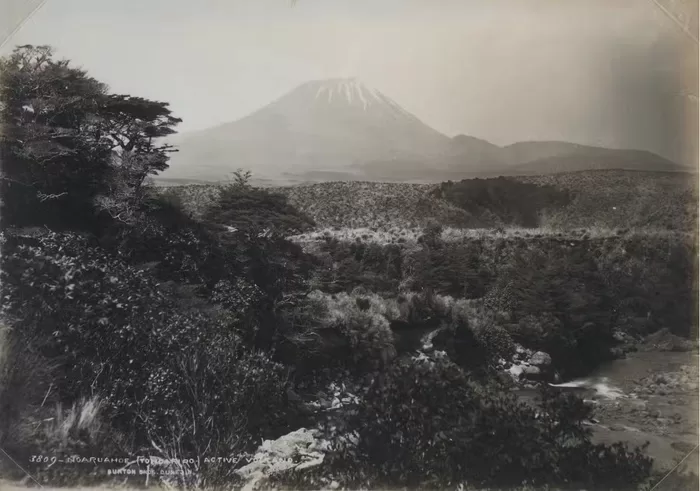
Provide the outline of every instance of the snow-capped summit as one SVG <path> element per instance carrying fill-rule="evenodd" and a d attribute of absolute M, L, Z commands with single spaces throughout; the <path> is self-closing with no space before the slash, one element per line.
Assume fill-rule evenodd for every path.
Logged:
<path fill-rule="evenodd" d="M 194 133 L 180 135 L 172 140 L 181 150 L 173 155 L 170 168 L 163 177 L 222 179 L 237 167 L 249 169 L 257 176 L 285 173 L 303 173 L 309 171 L 329 171 L 353 169 L 370 162 L 427 159 L 442 151 L 449 142 L 449 138 L 426 125 L 382 92 L 371 88 L 354 78 L 309 81 L 303 84 L 257 111 L 237 121 Z"/>
<path fill-rule="evenodd" d="M 381 112 L 383 111 L 389 114 L 402 115 L 417 120 L 414 116 L 389 97 L 378 90 L 370 87 L 356 78 L 331 78 L 333 79 L 315 80 L 304 83 L 272 104 L 292 104 L 301 103 L 318 110 L 324 107 L 331 107 L 338 111 L 356 110 Z"/>
<path fill-rule="evenodd" d="M 365 106 L 374 102 L 381 102 L 378 92 L 367 87 L 355 78 L 348 79 L 334 79 L 315 82 L 318 87 L 316 91 L 316 99 L 327 97 L 328 101 L 331 101 L 334 95 L 343 97 L 351 104 L 358 100 Z"/>
<path fill-rule="evenodd" d="M 331 79 L 309 82 L 310 86 L 315 89 L 315 101 L 320 102 L 332 102 L 334 98 L 351 105 L 361 105 L 366 110 L 368 106 L 375 104 L 387 104 L 399 110 L 404 111 L 400 106 L 377 90 L 367 86 L 356 78 Z"/>

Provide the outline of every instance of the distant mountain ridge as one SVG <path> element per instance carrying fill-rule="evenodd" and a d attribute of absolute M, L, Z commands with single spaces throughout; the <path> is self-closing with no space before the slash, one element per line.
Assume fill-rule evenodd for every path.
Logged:
<path fill-rule="evenodd" d="M 484 140 L 465 135 L 449 137 L 428 126 L 389 97 L 353 78 L 320 80 L 305 83 L 255 112 L 236 121 L 196 132 L 174 135 L 169 141 L 180 149 L 172 157 L 170 169 L 155 179 L 214 181 L 226 180 L 236 168 L 250 169 L 256 177 L 268 182 L 282 184 L 332 180 L 386 180 L 400 182 L 433 182 L 471 177 L 559 172 L 592 169 L 612 169 L 668 171 L 688 170 L 653 153 L 630 150 L 615 150 L 563 142 L 521 142 L 501 147 Z"/>
<path fill-rule="evenodd" d="M 689 169 L 653 153 L 641 150 L 616 150 L 592 147 L 562 154 L 548 156 L 532 160 L 516 165 L 512 168 L 516 173 L 524 175 L 531 174 L 546 174 L 583 171 L 588 170 L 607 170 L 614 169 L 644 171 L 688 171 Z"/>

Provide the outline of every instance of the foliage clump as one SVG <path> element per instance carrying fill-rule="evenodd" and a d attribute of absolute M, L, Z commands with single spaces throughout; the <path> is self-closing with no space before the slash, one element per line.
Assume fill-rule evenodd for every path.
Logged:
<path fill-rule="evenodd" d="M 517 402 L 514 396 L 505 393 L 496 386 L 484 385 L 471 381 L 461 369 L 443 356 L 417 360 L 398 359 L 371 387 L 348 425 L 349 436 L 336 446 L 335 465 L 339 475 L 350 476 L 348 486 L 374 485 L 443 488 L 465 483 L 476 486 L 515 486 L 519 485 L 592 486 L 609 489 L 630 486 L 645 480 L 652 463 L 637 450 L 629 451 L 622 445 L 607 446 L 591 444 L 589 431 L 581 424 L 590 414 L 590 409 L 577 398 L 545 393 L 540 410 Z"/>
<path fill-rule="evenodd" d="M 0 183 L 3 200 L 3 226 L 22 226 L 47 225 L 57 228 L 97 228 L 101 219 L 130 222 L 143 196 L 143 183 L 148 176 L 166 169 L 171 146 L 159 143 L 159 138 L 172 134 L 180 120 L 172 115 L 167 103 L 129 96 L 109 93 L 106 86 L 66 60 L 56 60 L 50 47 L 29 45 L 16 48 L 12 54 L 0 61 L 0 99 L 2 106 L 3 133 L 0 138 L 4 174 Z"/>
<path fill-rule="evenodd" d="M 303 369 L 317 369 L 326 366 L 346 367 L 369 371 L 380 369 L 396 355 L 393 333 L 390 326 L 390 319 L 398 315 L 398 310 L 375 295 L 347 294 L 328 295 L 314 290 L 283 316 L 287 328 L 283 333 L 285 344 L 290 345 L 294 353 L 294 364 Z"/>
<path fill-rule="evenodd" d="M 568 204 L 571 199 L 567 191 L 563 191 L 551 185 L 539 185 L 528 183 L 524 183 L 512 178 L 500 177 L 488 179 L 472 179 L 455 182 L 442 183 L 435 191 L 437 195 L 461 208 L 475 216 L 487 216 L 492 223 L 494 218 L 499 224 L 527 227 L 537 227 L 540 223 L 540 213 L 547 208 L 560 208 Z"/>
<path fill-rule="evenodd" d="M 247 180 L 239 176 L 239 180 L 226 186 L 219 191 L 219 195 L 204 213 L 204 219 L 211 222 L 242 230 L 254 229 L 262 232 L 272 230 L 289 235 L 306 231 L 313 226 L 313 221 L 288 203 L 286 196 L 248 185 Z"/>
<path fill-rule="evenodd" d="M 32 348 L 55 365 L 53 385 L 61 401 L 75 401 L 86 394 L 96 394 L 103 400 L 105 413 L 115 428 L 133 436 L 144 446 L 151 440 L 165 442 L 177 434 L 181 447 L 193 452 L 209 437 L 234 438 L 243 443 L 252 436 L 276 431 L 284 425 L 285 400 L 284 391 L 285 370 L 264 355 L 252 352 L 242 345 L 234 316 L 223 311 L 186 308 L 163 291 L 149 274 L 110 255 L 86 238 L 75 234 L 43 233 L 36 237 L 7 236 L 3 258 L 3 315 L 22 328 L 13 334 L 18 341 L 32 342 Z M 224 435 L 219 433 L 223 426 L 234 433 Z"/>

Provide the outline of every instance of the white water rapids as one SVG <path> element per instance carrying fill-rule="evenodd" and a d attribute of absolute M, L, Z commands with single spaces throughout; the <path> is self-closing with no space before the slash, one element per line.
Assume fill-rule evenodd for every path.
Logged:
<path fill-rule="evenodd" d="M 611 384 L 611 383 L 608 377 L 587 377 L 560 384 L 548 384 L 552 387 L 565 389 L 570 388 L 575 390 L 579 389 L 586 392 L 594 392 L 598 398 L 611 399 L 617 399 L 621 397 L 626 397 L 621 389 Z"/>

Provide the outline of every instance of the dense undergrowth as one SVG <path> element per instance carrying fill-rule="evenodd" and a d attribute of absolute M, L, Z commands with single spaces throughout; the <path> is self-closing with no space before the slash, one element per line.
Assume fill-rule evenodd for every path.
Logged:
<path fill-rule="evenodd" d="M 501 317 L 501 323 L 517 342 L 551 353 L 556 364 L 571 375 L 584 373 L 615 354 L 614 332 L 619 331 L 638 337 L 666 327 L 680 336 L 689 336 L 695 323 L 694 284 L 689 272 L 697 267 L 697 247 L 693 238 L 684 234 L 655 236 L 642 234 L 630 234 L 596 239 L 585 237 L 541 237 L 537 238 L 485 236 L 452 241 L 422 237 L 417 244 L 382 244 L 358 241 L 344 242 L 327 236 L 312 247 L 324 266 L 317 271 L 316 282 L 321 288 L 331 292 L 350 291 L 359 285 L 386 295 L 397 295 L 403 291 L 428 291 L 457 298 L 476 299 Z"/>
<path fill-rule="evenodd" d="M 436 196 L 446 200 L 464 210 L 473 216 L 480 217 L 481 221 L 490 225 L 499 224 L 505 224 L 526 227 L 536 227 L 540 225 L 540 216 L 543 210 L 561 208 L 565 207 L 571 200 L 570 194 L 551 185 L 540 185 L 520 182 L 514 179 L 501 177 L 494 179 L 481 179 L 465 180 L 455 183 L 451 182 L 443 183 L 433 192 Z"/>
<path fill-rule="evenodd" d="M 0 353 L 0 446 L 41 482 L 60 484 L 107 480 L 108 461 L 74 466 L 31 458 L 36 455 L 132 458 L 139 455 L 171 459 L 190 459 L 170 481 L 182 487 L 201 488 L 243 483 L 239 471 L 248 464 L 262 439 L 274 439 L 301 428 L 317 428 L 329 442 L 324 459 L 314 467 L 273 476 L 281 485 L 294 488 L 318 487 L 334 480 L 343 487 L 468 487 L 547 485 L 563 487 L 632 488 L 648 479 L 652 463 L 638 449 L 592 444 L 584 423 L 592 411 L 578 398 L 544 391 L 537 409 L 519 402 L 509 391 L 513 381 L 503 377 L 502 365 L 521 345 L 550 352 L 554 367 L 565 374 L 581 373 L 614 355 L 615 333 L 642 334 L 667 326 L 686 336 L 693 321 L 691 302 L 695 247 L 678 236 L 564 240 L 500 237 L 444 241 L 439 223 L 427 224 L 417 241 L 385 245 L 323 238 L 311 253 L 287 238 L 311 227 L 316 214 L 298 210 L 289 196 L 250 187 L 244 174 L 215 192 L 198 213 L 191 213 L 179 193 L 157 192 L 144 184 L 145 177 L 167 166 L 166 148 L 153 146 L 152 136 L 164 136 L 175 123 L 162 103 L 111 96 L 66 63 L 51 61 L 50 51 L 24 46 L 5 62 L 1 93 L 11 130 L 1 139 L 3 156 L 13 160 L 4 178 L 35 176 L 31 189 L 19 193 L 32 214 L 13 204 L 2 222 L 2 343 Z M 52 158 L 71 169 L 74 152 L 78 171 L 93 158 L 95 190 L 71 197 L 51 175 Z M 95 127 L 111 127 L 116 110 L 120 124 L 132 124 L 134 145 L 99 160 L 114 142 L 93 139 Z M 24 132 L 47 129 L 67 135 L 62 146 L 38 157 L 26 148 Z M 493 212 L 505 216 L 517 205 L 496 186 L 487 199 L 507 203 Z M 22 107 L 43 102 L 57 114 L 39 122 Z M 60 83 L 43 92 L 45 78 L 77 84 L 77 93 L 63 94 Z M 77 206 L 92 219 L 77 223 L 69 212 Z M 45 221 L 41 212 L 47 199 L 58 210 Z M 2 473 L 18 478 L 19 469 L 7 464 Z M 63 96 L 82 104 L 47 104 Z M 466 212 L 445 204 L 450 213 L 464 217 Z M 130 482 L 144 483 L 144 476 L 129 476 Z M 225 459 L 207 463 L 207 455 Z"/>

